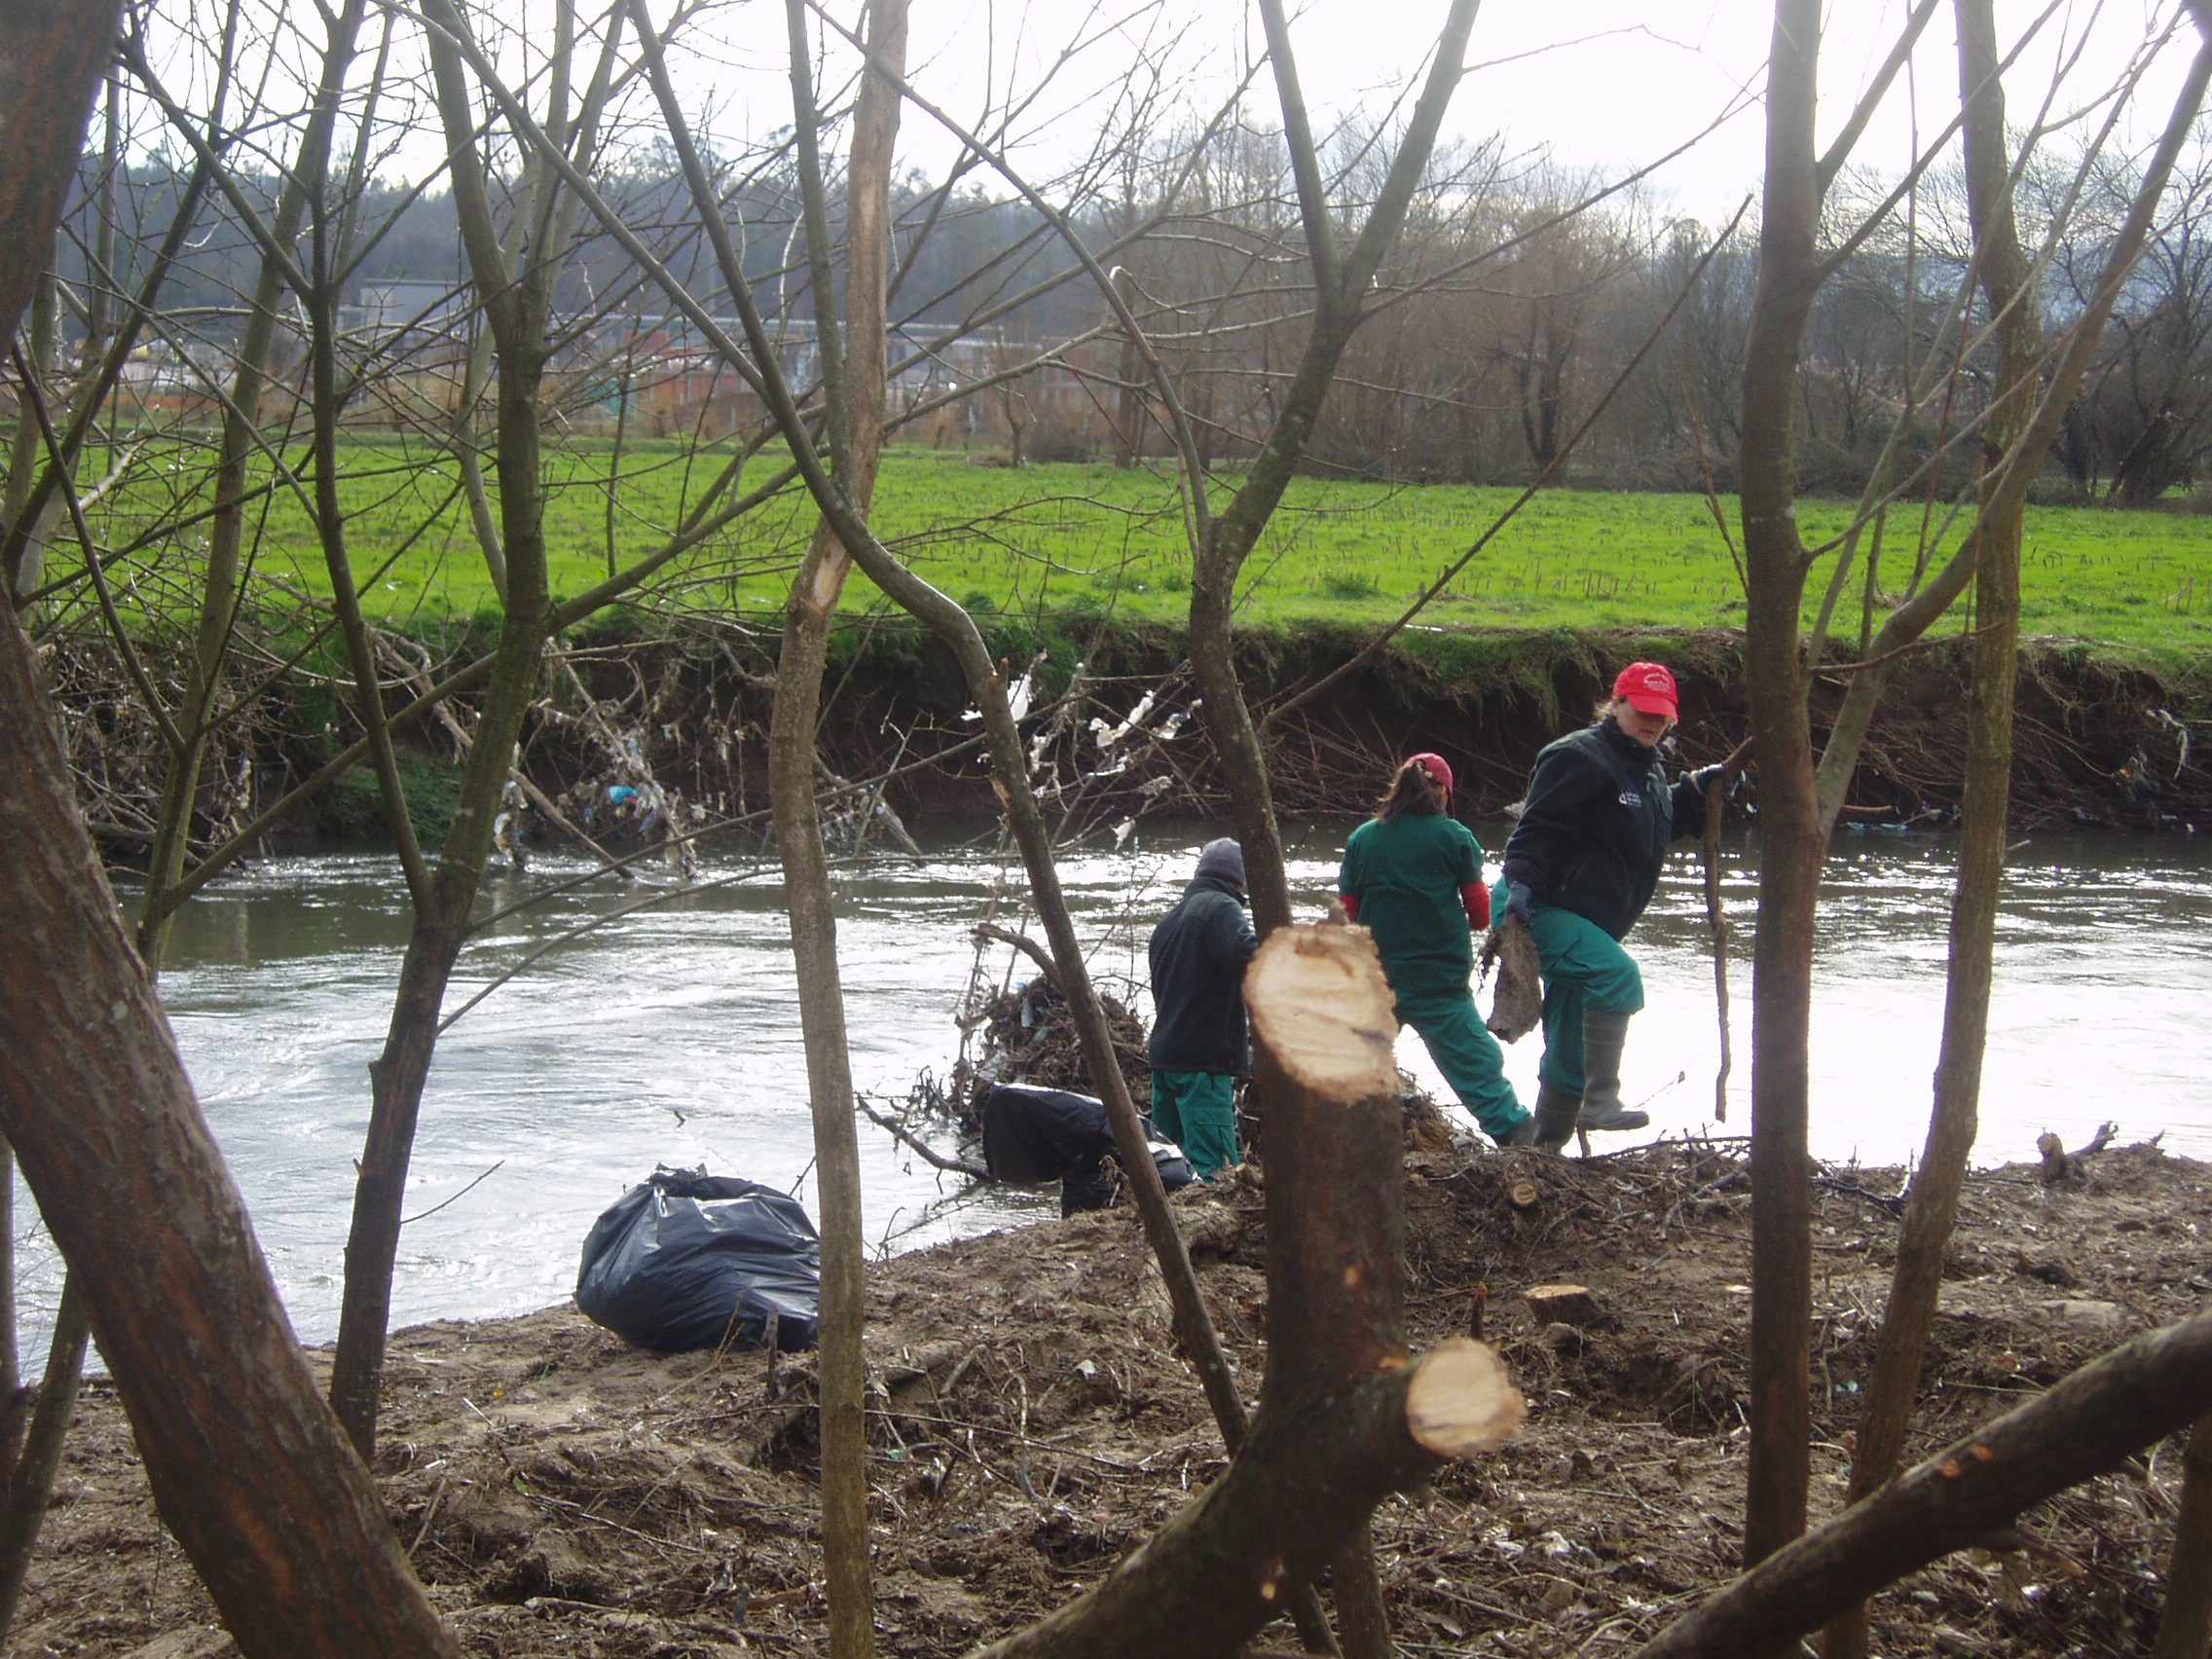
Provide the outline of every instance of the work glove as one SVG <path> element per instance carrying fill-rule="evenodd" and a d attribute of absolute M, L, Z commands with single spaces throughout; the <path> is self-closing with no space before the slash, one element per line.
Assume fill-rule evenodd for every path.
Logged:
<path fill-rule="evenodd" d="M 1525 924 L 1532 926 L 1532 891 L 1525 882 L 1509 882 L 1505 909 L 1507 915 L 1519 917 Z"/>
<path fill-rule="evenodd" d="M 1708 793 L 1713 784 L 1725 776 L 1727 771 L 1726 763 L 1715 763 L 1691 771 L 1688 780 L 1701 795 Z M 1739 772 L 1735 777 L 1727 780 L 1725 794 L 1727 798 L 1734 799 L 1740 796 L 1743 775 Z"/>

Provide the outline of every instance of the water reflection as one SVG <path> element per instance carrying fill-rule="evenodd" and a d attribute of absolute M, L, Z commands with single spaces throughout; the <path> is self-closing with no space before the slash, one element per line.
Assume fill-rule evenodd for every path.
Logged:
<path fill-rule="evenodd" d="M 615 916 L 640 894 L 604 879 L 497 921 L 464 956 L 450 1009 L 551 940 L 600 916 L 613 918 L 533 962 L 446 1033 L 424 1100 L 393 1309 L 396 1322 L 522 1311 L 565 1298 L 590 1219 L 657 1162 L 701 1163 L 814 1196 L 801 1043 L 777 875 L 764 867 L 743 880 Z M 343 1242 L 367 1108 L 367 1064 L 380 1048 L 408 924 L 403 888 L 388 856 L 361 852 L 268 863 L 188 906 L 177 926 L 163 991 L 206 1114 L 237 1174 L 301 1336 L 314 1342 L 335 1334 Z M 1989 1162 L 2027 1156 L 2042 1128 L 2077 1141 L 2109 1116 L 2131 1137 L 2166 1129 L 2169 1148 L 2212 1157 L 2212 1093 L 2201 1080 L 2197 1015 L 2212 1000 L 2212 846 L 2038 836 L 2014 849 L 2005 904 L 1978 1158 Z M 1946 838 L 1875 836 L 1839 843 L 1824 906 L 1813 1054 L 1816 1151 L 1894 1163 L 1918 1153 L 1936 1054 L 1953 848 Z M 978 968 L 968 930 L 987 912 L 1017 920 L 1025 884 L 992 854 L 950 846 L 926 860 L 877 857 L 841 874 L 841 938 L 857 1084 L 868 1091 L 902 1095 L 921 1068 L 945 1069 L 958 1042 L 952 1019 Z M 1717 1044 L 1709 941 L 1695 859 L 1678 855 L 1636 938 L 1650 1000 L 1631 1038 L 1624 1090 L 1671 1133 L 1711 1123 Z M 1209 826 L 1150 830 L 1126 851 L 1076 852 L 1064 866 L 1068 891 L 1107 988 L 1132 994 L 1141 982 L 1143 942 Z M 1052 1212 L 1051 1199 L 1006 1193 L 961 1196 L 865 1123 L 862 1132 L 868 1236 L 896 1249 Z M 1727 1127 L 1745 1127 L 1754 844 L 1731 849 L 1723 886 L 1742 930 L 1734 971 L 1738 1064 Z M 1340 825 L 1297 842 L 1291 870 L 1303 909 L 1315 914 L 1333 886 Z M 549 859 L 529 874 L 488 881 L 484 914 L 549 889 L 583 866 Z M 1509 1074 L 1532 1097 L 1534 1042 L 1509 1051 Z M 1418 1042 L 1406 1041 L 1402 1062 L 1440 1089 Z M 1009 971 L 1001 948 L 980 965 L 994 986 Z M 708 877 L 745 876 L 745 861 L 725 856 Z M 1482 827 L 1494 857 L 1503 827 Z"/>

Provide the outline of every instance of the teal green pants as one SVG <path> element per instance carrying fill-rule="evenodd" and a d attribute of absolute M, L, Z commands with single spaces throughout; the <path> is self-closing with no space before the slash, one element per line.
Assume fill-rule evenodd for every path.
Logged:
<path fill-rule="evenodd" d="M 1544 989 L 1543 1014 L 1545 1048 L 1539 1070 L 1540 1081 L 1565 1093 L 1578 1096 L 1584 1091 L 1583 1014 L 1586 1009 L 1631 1014 L 1643 1009 L 1644 993 L 1639 967 L 1623 946 L 1603 929 L 1571 910 L 1537 903 L 1532 905 L 1532 935 L 1538 950 Z M 1504 897 L 1502 884 L 1495 895 L 1501 915 Z"/>
<path fill-rule="evenodd" d="M 1211 1182 L 1220 1172 L 1240 1162 L 1234 1101 L 1234 1076 L 1225 1073 L 1154 1070 L 1152 1074 L 1154 1125 L 1160 1132 L 1182 1149 L 1198 1178 Z"/>
<path fill-rule="evenodd" d="M 1397 1018 L 1419 1033 L 1431 1057 L 1462 1105 L 1475 1116 L 1486 1132 L 1500 1140 L 1529 1116 L 1504 1074 L 1501 1050 L 1480 1016 L 1463 979 L 1456 990 L 1446 987 L 1395 991 Z"/>

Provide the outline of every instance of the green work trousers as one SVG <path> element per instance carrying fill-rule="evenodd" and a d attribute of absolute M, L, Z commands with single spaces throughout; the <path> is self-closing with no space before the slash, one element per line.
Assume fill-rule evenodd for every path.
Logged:
<path fill-rule="evenodd" d="M 1234 1077 L 1228 1073 L 1153 1070 L 1153 1124 L 1163 1135 L 1182 1149 L 1196 1175 L 1208 1182 L 1240 1161 L 1234 1101 Z"/>
<path fill-rule="evenodd" d="M 1397 1018 L 1418 1032 L 1432 1058 L 1462 1105 L 1475 1116 L 1485 1131 L 1500 1141 L 1528 1117 L 1510 1082 L 1504 1076 L 1500 1047 L 1484 1024 L 1463 977 L 1456 990 L 1447 987 L 1403 989 L 1395 992 Z"/>
<path fill-rule="evenodd" d="M 1543 1014 L 1545 1047 L 1539 1069 L 1540 1081 L 1566 1094 L 1580 1096 L 1584 1090 L 1583 1016 L 1585 1010 L 1634 1014 L 1643 1007 L 1644 997 L 1640 969 L 1623 946 L 1603 929 L 1573 911 L 1540 903 L 1533 903 L 1531 932 L 1539 953 L 1544 991 Z M 1503 888 L 1496 897 L 1502 913 Z"/>

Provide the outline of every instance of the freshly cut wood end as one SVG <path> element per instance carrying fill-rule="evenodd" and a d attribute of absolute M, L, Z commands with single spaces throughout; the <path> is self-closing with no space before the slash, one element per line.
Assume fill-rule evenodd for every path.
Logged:
<path fill-rule="evenodd" d="M 1493 1349 L 1483 1342 L 1455 1337 L 1420 1358 L 1407 1388 L 1407 1425 L 1416 1442 L 1441 1457 L 1463 1458 L 1493 1450 L 1518 1435 L 1527 1414 L 1527 1401 Z"/>
<path fill-rule="evenodd" d="M 1292 1082 L 1320 1095 L 1348 1102 L 1397 1092 L 1395 1007 L 1371 937 L 1364 928 L 1330 926 L 1277 928 L 1261 947 L 1245 977 L 1244 992 L 1257 1039 L 1267 1046 Z"/>

